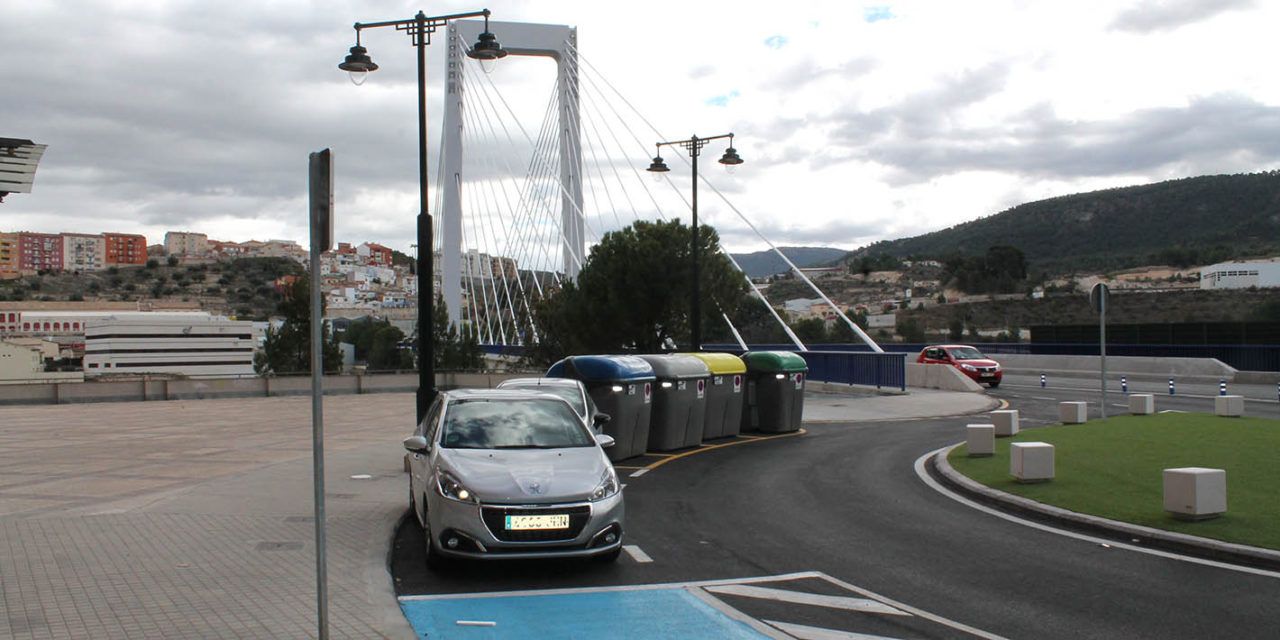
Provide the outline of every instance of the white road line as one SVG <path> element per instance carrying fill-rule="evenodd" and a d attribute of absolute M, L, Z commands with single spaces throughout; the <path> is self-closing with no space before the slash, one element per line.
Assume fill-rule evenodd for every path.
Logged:
<path fill-rule="evenodd" d="M 879 601 L 885 604 L 927 620 L 943 625 L 986 640 L 1008 640 L 1001 636 L 990 633 L 911 606 L 825 574 L 819 574 L 820 578 L 850 591 Z"/>
<path fill-rule="evenodd" d="M 829 629 L 769 620 L 765 620 L 767 624 L 775 627 L 779 630 L 799 640 L 895 640 L 889 637 Z"/>
<path fill-rule="evenodd" d="M 496 592 L 464 593 L 401 596 L 397 599 L 402 602 L 415 601 L 447 600 L 554 595 L 566 595 L 609 592 L 641 591 L 714 586 L 733 584 L 769 583 L 814 578 L 831 580 L 828 575 L 815 571 L 807 571 L 794 573 L 759 577 L 700 581 L 602 587 L 568 588 Z"/>
<path fill-rule="evenodd" d="M 974 502 L 948 489 L 929 476 L 925 467 L 925 461 L 931 456 L 947 450 L 951 447 L 944 447 L 925 454 L 916 460 L 914 467 L 919 478 L 929 486 L 946 497 L 972 508 L 1011 522 L 1043 531 L 1102 545 L 1195 564 L 1273 578 L 1280 578 L 1280 573 L 1246 566 L 1231 564 L 1142 547 L 1108 539 L 1100 538 L 1023 519 Z"/>
<path fill-rule="evenodd" d="M 796 640 L 793 636 L 787 634 L 765 624 L 761 621 L 738 610 L 708 593 L 704 589 L 691 587 L 685 590 L 706 604 L 732 619 L 740 622 L 750 627 L 771 640 Z"/>
<path fill-rule="evenodd" d="M 825 607 L 859 612 L 907 616 L 911 615 L 871 599 L 823 595 L 779 589 L 744 585 L 726 585 L 722 586 L 705 587 L 705 590 L 711 593 L 777 601 L 782 602 Z"/>
<path fill-rule="evenodd" d="M 648 555 L 637 545 L 623 545 L 622 549 L 637 563 L 649 563 L 653 562 L 652 558 Z"/>
<path fill-rule="evenodd" d="M 632 473 L 628 476 L 632 478 L 637 478 L 643 475 L 650 470 L 647 468 L 643 468 Z"/>

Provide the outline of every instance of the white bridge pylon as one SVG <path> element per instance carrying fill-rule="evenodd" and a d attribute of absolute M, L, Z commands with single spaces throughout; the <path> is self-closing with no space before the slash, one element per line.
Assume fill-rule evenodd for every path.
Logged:
<path fill-rule="evenodd" d="M 581 264 L 585 261 L 585 221 L 583 215 L 583 195 L 578 100 L 578 70 L 576 56 L 576 28 L 570 26 L 489 21 L 489 29 L 498 36 L 503 48 L 512 56 L 549 57 L 557 63 L 559 158 L 561 193 L 561 219 L 563 238 L 563 274 L 575 280 Z M 463 155 L 462 140 L 465 91 L 463 87 L 464 53 L 451 43 L 475 41 L 484 28 L 485 21 L 461 20 L 449 23 L 448 32 L 449 47 L 441 162 L 443 170 L 442 199 L 442 292 L 451 323 L 462 324 L 462 272 L 463 228 L 461 194 Z"/>

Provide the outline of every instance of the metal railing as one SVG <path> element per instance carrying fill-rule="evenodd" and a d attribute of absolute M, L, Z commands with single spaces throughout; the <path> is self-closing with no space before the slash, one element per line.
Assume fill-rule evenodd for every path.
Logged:
<path fill-rule="evenodd" d="M 806 351 L 796 353 L 804 358 L 809 368 L 808 379 L 834 383 L 865 385 L 880 388 L 896 388 L 906 391 L 906 353 L 889 353 L 834 351 Z"/>

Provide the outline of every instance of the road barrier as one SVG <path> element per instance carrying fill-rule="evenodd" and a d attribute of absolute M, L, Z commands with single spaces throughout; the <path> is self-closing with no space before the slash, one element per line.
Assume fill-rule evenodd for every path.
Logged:
<path fill-rule="evenodd" d="M 805 351 L 796 353 L 805 359 L 809 369 L 808 375 L 810 379 L 824 382 L 862 385 L 880 388 L 895 388 L 906 391 L 906 354 L 900 353 L 851 352 L 847 351 Z"/>

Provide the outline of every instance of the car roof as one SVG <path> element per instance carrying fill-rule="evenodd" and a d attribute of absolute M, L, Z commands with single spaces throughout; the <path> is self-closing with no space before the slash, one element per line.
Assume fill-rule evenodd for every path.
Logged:
<path fill-rule="evenodd" d="M 925 349 L 934 348 L 950 349 L 965 348 L 972 348 L 978 350 L 971 345 L 949 344 L 942 345 L 930 345 Z"/>
<path fill-rule="evenodd" d="M 554 396 L 530 390 L 518 389 L 461 388 L 442 392 L 448 399 L 457 400 L 491 399 L 500 400 L 541 399 Z"/>
<path fill-rule="evenodd" d="M 514 378 L 506 380 L 500 383 L 501 385 L 522 386 L 575 387 L 579 387 L 583 384 L 576 379 L 564 378 L 528 377 L 526 378 Z"/>

